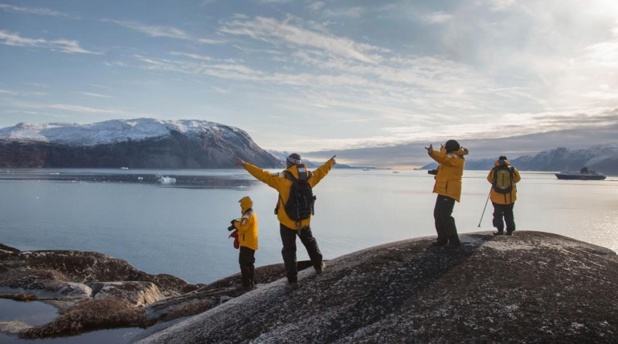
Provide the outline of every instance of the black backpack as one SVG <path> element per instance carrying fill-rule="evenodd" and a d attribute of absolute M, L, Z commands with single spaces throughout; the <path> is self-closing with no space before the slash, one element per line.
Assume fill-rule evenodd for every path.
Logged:
<path fill-rule="evenodd" d="M 299 165 L 297 166 L 299 178 L 295 178 L 293 174 L 289 171 L 284 171 L 286 179 L 291 180 L 292 182 L 289 197 L 284 207 L 285 211 L 289 218 L 295 221 L 305 220 L 314 214 L 314 205 L 316 198 L 308 181 L 311 176 L 311 172 L 307 171 L 305 165 Z"/>
<path fill-rule="evenodd" d="M 494 173 L 492 187 L 497 193 L 504 194 L 509 194 L 513 189 L 513 184 L 514 174 L 511 166 L 505 165 L 501 165 L 494 168 Z"/>

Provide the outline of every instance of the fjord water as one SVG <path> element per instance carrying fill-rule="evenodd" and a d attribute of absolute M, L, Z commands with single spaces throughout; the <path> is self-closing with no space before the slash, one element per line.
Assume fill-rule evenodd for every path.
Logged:
<path fill-rule="evenodd" d="M 47 169 L 25 170 L 0 170 L 0 242 L 24 250 L 76 250 L 101 252 L 127 261 L 137 268 L 151 274 L 165 273 L 174 275 L 193 283 L 209 283 L 238 272 L 238 254 L 228 236 L 229 221 L 240 216 L 239 199 L 247 195 L 253 199 L 259 222 L 259 249 L 256 255 L 256 266 L 282 262 L 279 229 L 273 210 L 277 197 L 276 191 L 256 181 L 243 170 L 51 170 Z M 335 169 L 313 190 L 317 196 L 316 214 L 312 222 L 312 229 L 327 260 L 355 251 L 388 242 L 411 238 L 435 235 L 432 212 L 436 196 L 431 193 L 434 179 L 426 171 L 356 170 Z M 618 178 L 610 177 L 604 181 L 558 181 L 552 173 L 522 172 L 515 212 L 518 230 L 544 231 L 564 235 L 618 251 Z M 454 214 L 459 232 L 491 231 L 491 202 L 487 206 L 480 229 L 478 225 L 490 187 L 485 178 L 487 171 L 464 171 L 462 202 L 456 204 Z M 176 184 L 162 184 L 159 175 L 176 178 Z M 299 241 L 298 260 L 309 259 Z"/>

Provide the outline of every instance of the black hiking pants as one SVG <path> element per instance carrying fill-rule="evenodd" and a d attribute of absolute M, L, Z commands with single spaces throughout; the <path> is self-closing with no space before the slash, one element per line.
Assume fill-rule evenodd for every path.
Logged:
<path fill-rule="evenodd" d="M 516 228 L 514 220 L 514 212 L 513 214 L 514 203 L 508 204 L 499 204 L 492 202 L 494 209 L 493 215 L 493 219 L 492 223 L 499 233 L 503 233 L 505 227 L 504 225 L 506 222 L 506 227 L 507 233 L 512 233 Z"/>
<path fill-rule="evenodd" d="M 245 289 L 249 289 L 254 287 L 255 283 L 255 267 L 254 269 L 255 257 L 254 259 L 255 250 L 251 249 L 247 247 L 241 246 L 239 252 L 239 261 L 241 272 L 242 285 Z"/>
<path fill-rule="evenodd" d="M 296 253 L 297 249 L 296 244 L 296 236 L 298 235 L 302 243 L 305 247 L 313 265 L 316 269 L 321 266 L 323 257 L 320 251 L 316 240 L 313 236 L 310 227 L 306 227 L 300 230 L 293 230 L 280 223 L 280 233 L 283 246 L 282 251 L 282 255 L 286 271 L 286 276 L 289 283 L 296 282 L 298 273 L 297 266 L 297 258 Z"/>
<path fill-rule="evenodd" d="M 455 221 L 452 215 L 455 203 L 455 199 L 442 195 L 438 195 L 434 209 L 434 217 L 437 234 L 437 241 L 442 244 L 449 242 L 454 245 L 460 244 Z"/>

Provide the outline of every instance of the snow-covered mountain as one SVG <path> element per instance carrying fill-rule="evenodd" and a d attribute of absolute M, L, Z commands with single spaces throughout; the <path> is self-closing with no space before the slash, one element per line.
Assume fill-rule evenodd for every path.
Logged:
<path fill-rule="evenodd" d="M 606 144 L 604 145 L 597 145 L 583 149 L 570 149 L 562 147 L 550 150 L 544 151 L 534 155 L 527 155 L 511 159 L 510 162 L 518 169 L 524 171 L 562 171 L 566 170 L 577 171 L 584 167 L 600 172 L 611 175 L 618 175 L 618 144 Z M 488 170 L 492 168 L 497 157 L 490 159 L 468 159 L 466 162 L 466 169 L 473 170 Z M 435 168 L 436 164 L 432 163 L 421 167 L 425 169 Z"/>
<path fill-rule="evenodd" d="M 198 135 L 219 132 L 233 136 L 238 133 L 248 136 L 245 132 L 239 129 L 207 121 L 191 120 L 163 120 L 147 118 L 126 120 L 112 120 L 89 124 L 55 123 L 42 124 L 20 123 L 12 127 L 0 129 L 0 139 L 20 141 L 45 142 L 63 144 L 89 146 L 122 142 L 131 140 L 137 141 L 168 136 L 173 131 L 187 135 Z"/>
<path fill-rule="evenodd" d="M 234 155 L 263 167 L 278 167 L 279 161 L 255 144 L 248 134 L 241 129 L 207 121 L 193 120 L 163 120 L 144 118 L 127 120 L 113 120 L 89 124 L 48 123 L 44 124 L 20 123 L 12 127 L 0 129 L 0 166 L 7 167 L 122 167 L 145 168 L 227 168 L 234 167 Z"/>

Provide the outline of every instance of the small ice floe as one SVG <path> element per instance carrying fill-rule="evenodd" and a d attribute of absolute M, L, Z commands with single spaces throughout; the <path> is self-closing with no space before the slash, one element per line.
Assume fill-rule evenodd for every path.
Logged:
<path fill-rule="evenodd" d="M 172 177 L 167 177 L 160 175 L 159 173 L 158 178 L 159 183 L 164 184 L 174 184 L 176 183 L 176 179 Z"/>

